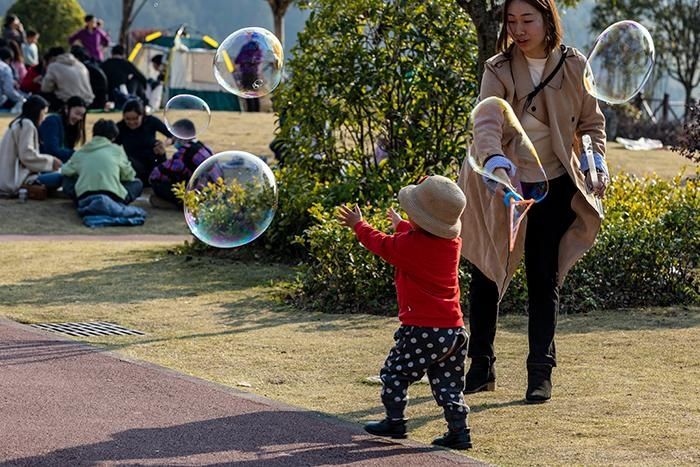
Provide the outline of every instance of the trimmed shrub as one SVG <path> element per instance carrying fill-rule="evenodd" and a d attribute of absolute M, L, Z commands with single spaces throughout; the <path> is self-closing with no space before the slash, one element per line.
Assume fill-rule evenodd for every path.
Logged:
<path fill-rule="evenodd" d="M 561 292 L 561 309 L 563 313 L 583 312 L 596 309 L 700 303 L 700 185 L 691 179 L 681 184 L 680 177 L 671 182 L 656 178 L 638 179 L 623 175 L 613 180 L 606 199 L 606 218 L 595 246 L 571 271 Z M 307 230 L 304 239 L 299 238 L 309 250 L 311 258 L 300 276 L 297 293 L 298 303 L 315 310 L 333 312 L 395 314 L 396 304 L 392 268 L 359 245 L 351 231 L 333 220 L 332 213 L 317 205 L 312 211 L 316 224 Z M 512 282 L 501 305 L 502 313 L 527 313 L 527 289 L 522 266 Z M 389 203 L 364 210 L 365 218 L 383 231 L 388 231 L 389 223 L 383 216 Z M 465 261 L 460 275 L 463 301 L 468 300 L 469 266 Z"/>

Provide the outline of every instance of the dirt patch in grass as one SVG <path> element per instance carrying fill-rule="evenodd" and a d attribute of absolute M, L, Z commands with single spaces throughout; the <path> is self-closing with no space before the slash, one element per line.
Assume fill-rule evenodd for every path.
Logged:
<path fill-rule="evenodd" d="M 108 320 L 149 333 L 145 336 L 92 339 L 87 342 L 181 371 L 296 405 L 359 422 L 383 416 L 377 387 L 364 383 L 366 377 L 377 373 L 390 346 L 396 318 L 361 315 L 340 315 L 302 312 L 286 306 L 280 298 L 293 274 L 289 268 L 275 264 L 234 263 L 213 259 L 187 259 L 167 254 L 167 245 L 89 242 L 78 249 L 68 242 L 26 243 L 3 243 L 4 266 L 0 271 L 0 314 L 25 322 L 91 320 Z M 696 387 L 700 377 L 700 308 L 679 309 L 633 310 L 561 317 L 558 343 L 559 366 L 554 373 L 554 399 L 546 405 L 530 406 L 522 404 L 526 381 L 524 364 L 527 347 L 526 319 L 510 315 L 501 320 L 497 342 L 499 390 L 468 396 L 475 448 L 471 455 L 488 462 L 507 465 L 622 464 L 694 464 L 700 459 L 697 437 L 700 424 L 700 398 Z M 444 423 L 426 384 L 412 387 L 409 425 L 413 439 L 425 442 L 444 430 Z"/>

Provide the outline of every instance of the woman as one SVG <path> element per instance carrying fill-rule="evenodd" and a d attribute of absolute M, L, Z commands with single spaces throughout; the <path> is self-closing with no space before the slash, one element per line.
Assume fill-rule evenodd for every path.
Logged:
<path fill-rule="evenodd" d="M 41 93 L 41 83 L 45 70 L 45 62 L 43 56 L 38 64 L 29 67 L 26 74 L 19 84 L 20 90 L 29 94 L 37 94 Z"/>
<path fill-rule="evenodd" d="M 50 115 L 43 121 L 39 128 L 40 144 L 40 148 L 41 152 L 52 155 L 59 158 L 62 162 L 67 162 L 74 152 L 76 145 L 85 143 L 85 125 L 87 105 L 81 97 L 74 96 L 69 98 L 63 108 L 59 113 Z"/>
<path fill-rule="evenodd" d="M 605 151 L 604 119 L 595 99 L 584 90 L 582 77 L 586 58 L 574 49 L 560 45 L 562 34 L 558 13 L 552 0 L 506 0 L 503 9 L 503 23 L 498 43 L 500 53 L 487 61 L 481 85 L 481 100 L 494 95 L 508 101 L 536 148 L 547 175 L 528 165 L 515 136 L 503 130 L 503 113 L 497 111 L 481 112 L 474 122 L 474 145 L 471 149 L 487 170 L 522 183 L 523 190 L 537 190 L 548 180 L 549 191 L 545 199 L 531 208 L 520 230 L 513 253 L 509 253 L 507 219 L 502 189 L 495 190 L 493 184 L 472 170 L 468 162 L 463 164 L 459 182 L 469 201 L 462 218 L 463 255 L 474 265 L 470 290 L 470 336 L 469 351 L 471 366 L 465 378 L 465 394 L 495 389 L 494 344 L 499 303 L 524 252 L 529 298 L 529 340 L 527 402 L 538 403 L 551 399 L 551 372 L 556 363 L 554 338 L 559 304 L 559 288 L 571 267 L 593 244 L 601 223 L 593 194 L 587 188 L 587 164 L 580 164 L 580 138 L 584 133 L 591 136 L 596 157 L 596 169 L 602 174 L 595 195 L 602 197 L 608 180 L 603 155 Z"/>
<path fill-rule="evenodd" d="M 13 58 L 11 64 L 12 69 L 17 83 L 20 83 L 24 78 L 27 73 L 27 69 L 24 62 L 24 55 L 19 44 L 15 41 L 9 41 L 8 45 L 13 53 Z"/>
<path fill-rule="evenodd" d="M 138 178 L 147 186 L 149 176 L 155 166 L 165 160 L 166 146 L 171 144 L 173 136 L 162 121 L 156 117 L 145 114 L 144 107 L 141 101 L 134 99 L 126 102 L 123 108 L 123 119 L 118 123 L 119 135 L 115 143 L 123 146 L 131 163 L 136 171 Z M 156 133 L 160 133 L 166 137 L 165 142 L 157 140 Z"/>
<path fill-rule="evenodd" d="M 7 41 L 15 41 L 20 44 L 24 43 L 26 40 L 26 35 L 22 24 L 19 19 L 17 15 L 12 14 L 8 14 L 5 18 L 2 38 Z"/>
<path fill-rule="evenodd" d="M 56 171 L 62 166 L 60 159 L 50 155 L 39 153 L 39 140 L 37 128 L 45 116 L 48 109 L 48 102 L 40 96 L 31 96 L 23 104 L 21 114 L 11 122 L 0 143 L 0 195 L 14 196 L 22 185 L 34 182 L 40 173 Z M 56 180 L 55 173 L 47 174 L 49 180 Z"/>

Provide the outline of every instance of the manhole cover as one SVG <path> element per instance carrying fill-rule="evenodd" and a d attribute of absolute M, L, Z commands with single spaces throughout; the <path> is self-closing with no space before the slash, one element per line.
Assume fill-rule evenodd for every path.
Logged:
<path fill-rule="evenodd" d="M 87 337 L 92 336 L 121 335 L 145 335 L 141 331 L 129 329 L 113 323 L 105 322 L 71 322 L 67 323 L 42 323 L 32 324 L 31 326 L 37 328 L 50 331 L 57 332 L 73 336 Z"/>

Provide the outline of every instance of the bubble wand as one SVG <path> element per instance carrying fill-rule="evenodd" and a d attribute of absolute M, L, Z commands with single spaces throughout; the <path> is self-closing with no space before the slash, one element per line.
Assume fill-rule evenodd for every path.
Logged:
<path fill-rule="evenodd" d="M 602 220 L 604 216 L 604 210 L 602 200 L 594 193 L 599 184 L 592 146 L 592 141 L 590 135 L 586 134 L 582 136 L 582 141 L 588 164 L 592 190 L 593 191 L 597 209 Z"/>

